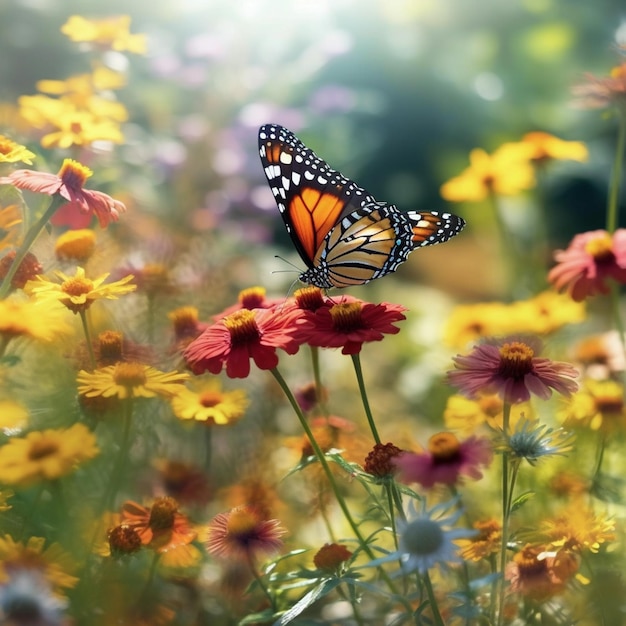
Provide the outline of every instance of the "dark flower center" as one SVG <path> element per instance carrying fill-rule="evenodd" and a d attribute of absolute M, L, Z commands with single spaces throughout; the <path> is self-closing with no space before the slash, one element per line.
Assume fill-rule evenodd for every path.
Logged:
<path fill-rule="evenodd" d="M 514 558 L 514 560 L 518 566 L 520 576 L 526 578 L 533 578 L 547 574 L 548 570 L 548 566 L 547 559 L 538 560 L 539 550 L 535 547 L 529 546 L 522 549 Z"/>
<path fill-rule="evenodd" d="M 523 342 L 505 343 L 500 349 L 500 363 L 498 369 L 498 374 L 503 377 L 509 379 L 520 380 L 533 371 L 533 362 L 534 352 L 532 348 Z"/>
<path fill-rule="evenodd" d="M 108 538 L 109 544 L 112 554 L 121 556 L 131 554 L 138 551 L 142 545 L 140 536 L 134 528 L 126 524 L 122 524 L 108 531 Z"/>
<path fill-rule="evenodd" d="M 178 512 L 178 503 L 172 497 L 163 497 L 157 499 L 154 503 L 151 509 L 148 525 L 154 531 L 169 529 L 173 528 L 176 513 Z"/>
<path fill-rule="evenodd" d="M 251 287 L 240 292 L 238 298 L 242 308 L 250 310 L 257 308 L 262 308 L 265 301 L 266 290 L 261 287 Z"/>
<path fill-rule="evenodd" d="M 62 283 L 61 290 L 65 293 L 71 296 L 78 296 L 90 293 L 93 289 L 94 286 L 91 280 L 84 278 L 70 278 Z"/>
<path fill-rule="evenodd" d="M 146 382 L 145 366 L 139 363 L 127 362 L 121 362 L 116 365 L 113 377 L 115 383 L 125 387 L 138 387 L 144 385 Z"/>
<path fill-rule="evenodd" d="M 83 188 L 86 181 L 92 174 L 92 171 L 87 167 L 78 162 L 71 159 L 65 159 L 61 168 L 58 174 L 65 186 L 70 189 L 79 190 Z"/>
<path fill-rule="evenodd" d="M 403 451 L 392 443 L 377 443 L 367 456 L 364 463 L 364 471 L 372 475 L 380 477 L 390 476 L 395 473 L 396 468 L 393 462 L 393 458 L 401 454 Z"/>
<path fill-rule="evenodd" d="M 454 434 L 447 432 L 442 432 L 432 436 L 429 440 L 428 447 L 430 453 L 431 453 L 436 464 L 445 464 L 452 463 L 458 460 L 460 456 L 460 445 L 458 440 Z"/>
<path fill-rule="evenodd" d="M 316 311 L 324 305 L 324 302 L 322 290 L 316 287 L 306 287 L 296 291 L 294 294 L 298 307 L 303 310 Z"/>
<path fill-rule="evenodd" d="M 101 333 L 98 338 L 99 344 L 99 352 L 101 361 L 109 364 L 113 364 L 121 360 L 122 360 L 123 336 L 121 332 L 108 330 Z"/>
<path fill-rule="evenodd" d="M 347 333 L 364 328 L 361 314 L 362 310 L 362 305 L 358 302 L 352 302 L 350 303 L 341 303 L 333 305 L 330 309 L 330 313 L 334 329 L 338 332 Z"/>
<path fill-rule="evenodd" d="M 442 546 L 444 539 L 444 533 L 440 526 L 435 522 L 428 519 L 418 519 L 409 523 L 402 536 L 402 541 L 403 549 L 410 554 L 417 555 L 428 555 L 436 552 Z"/>
<path fill-rule="evenodd" d="M 49 441 L 41 441 L 33 444 L 29 452 L 28 456 L 30 460 L 34 461 L 38 461 L 50 456 L 54 455 L 58 450 L 58 446 L 55 442 Z"/>
<path fill-rule="evenodd" d="M 246 345 L 257 342 L 260 338 L 260 332 L 257 325 L 254 312 L 246 309 L 232 313 L 223 319 L 224 326 L 229 330 L 231 337 L 231 342 L 233 346 Z"/>
<path fill-rule="evenodd" d="M 223 396 L 220 392 L 210 391 L 205 391 L 200 395 L 199 400 L 201 405 L 208 408 L 218 406 L 223 400 Z"/>
<path fill-rule="evenodd" d="M 585 251 L 593 257 L 595 262 L 599 264 L 611 264 L 615 259 L 612 247 L 613 245 L 611 235 L 607 233 L 603 233 L 603 234 L 588 241 L 585 246 Z"/>

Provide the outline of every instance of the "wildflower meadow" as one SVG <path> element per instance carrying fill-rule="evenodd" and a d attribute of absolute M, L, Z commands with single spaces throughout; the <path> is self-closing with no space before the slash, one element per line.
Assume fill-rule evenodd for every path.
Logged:
<path fill-rule="evenodd" d="M 576 1 L 568 23 L 557 13 L 566 3 L 531 2 L 483 15 L 491 30 L 455 13 L 454 2 L 321 2 L 163 3 L 160 7 L 40 2 L 12 1 L 0 9 L 6 89 L 0 101 L 0 623 L 13 626 L 238 625 L 429 626 L 618 625 L 626 623 L 625 479 L 626 405 L 624 154 L 626 147 L 626 28 Z M 602 42 L 584 65 L 583 32 Z M 456 27 L 445 46 L 438 36 L 447 20 Z M 498 38 L 497 19 L 516 36 Z"/>

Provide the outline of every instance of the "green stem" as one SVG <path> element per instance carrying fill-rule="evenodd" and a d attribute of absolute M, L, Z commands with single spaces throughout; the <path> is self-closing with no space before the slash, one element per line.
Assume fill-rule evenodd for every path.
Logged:
<path fill-rule="evenodd" d="M 319 348 L 315 345 L 310 347 L 313 372 L 316 392 L 316 399 L 323 416 L 328 417 L 328 409 L 325 402 L 323 386 L 321 380 L 321 374 L 319 358 Z"/>
<path fill-rule="evenodd" d="M 150 590 L 154 580 L 156 572 L 159 559 L 161 555 L 157 552 L 155 552 L 152 561 L 146 582 L 143 590 L 141 594 L 140 593 L 140 598 L 144 600 L 148 598 L 148 594 Z"/>
<path fill-rule="evenodd" d="M 148 293 L 147 298 L 147 327 L 148 341 L 149 345 L 153 345 L 154 341 L 154 337 L 155 303 L 155 297 L 152 293 Z"/>
<path fill-rule="evenodd" d="M 96 368 L 96 361 L 91 338 L 91 334 L 87 317 L 86 311 L 82 308 L 79 312 L 86 341 L 88 352 L 90 358 L 91 368 L 94 369 Z"/>
<path fill-rule="evenodd" d="M 599 474 L 600 474 L 606 448 L 606 434 L 602 433 L 599 440 L 597 453 L 596 462 L 594 470 L 592 477 L 592 481 L 594 483 Z"/>
<path fill-rule="evenodd" d="M 52 199 L 49 206 L 37 222 L 28 230 L 22 243 L 18 249 L 14 260 L 0 286 L 0 299 L 4 299 L 9 293 L 12 287 L 12 281 L 26 255 L 41 232 L 59 207 L 67 203 L 66 199 L 57 194 Z"/>
<path fill-rule="evenodd" d="M 619 120 L 618 129 L 618 136 L 616 148 L 616 152 L 611 175 L 607 208 L 607 216 L 606 227 L 608 232 L 612 234 L 616 229 L 618 225 L 619 200 L 623 163 L 624 151 L 626 144 L 626 108 L 620 106 L 618 109 L 618 116 Z"/>
<path fill-rule="evenodd" d="M 130 436 L 132 421 L 132 414 L 133 402 L 132 398 L 123 399 L 124 415 L 124 428 L 119 452 L 115 463 L 113 472 L 109 483 L 109 487 L 105 495 L 103 511 L 111 507 L 118 490 L 120 481 L 122 477 L 128 456 L 130 445 Z"/>
<path fill-rule="evenodd" d="M 246 559 L 250 570 L 253 576 L 257 583 L 268 599 L 273 612 L 276 610 L 275 601 L 270 592 L 268 588 L 264 583 L 256 568 L 250 551 L 246 551 Z"/>
<path fill-rule="evenodd" d="M 445 626 L 445 624 L 439 610 L 431 580 L 429 576 L 428 571 L 426 571 L 423 576 L 423 580 L 426 588 L 430 603 L 433 616 L 433 621 L 436 626 Z"/>
<path fill-rule="evenodd" d="M 516 274 L 517 262 L 517 250 L 516 243 L 511 235 L 507 226 L 504 220 L 496 196 L 493 192 L 489 194 L 489 200 L 491 207 L 494 222 L 499 233 L 500 253 L 500 257 L 505 273 L 504 280 L 504 285 L 515 285 L 513 278 Z"/>
<path fill-rule="evenodd" d="M 285 380 L 276 367 L 270 370 L 294 410 L 320 464 L 329 482 L 334 495 L 339 506 L 345 518 L 352 530 L 362 549 L 370 559 L 374 560 L 374 554 L 372 550 L 361 534 L 359 529 L 351 514 L 347 505 L 338 488 L 330 467 L 324 453 L 319 446 L 297 401 L 288 386 Z M 378 571 L 392 593 L 398 597 L 408 611 L 412 610 L 409 602 L 399 595 L 393 583 L 384 569 L 378 565 Z"/>
<path fill-rule="evenodd" d="M 363 377 L 359 353 L 351 355 L 357 379 L 362 400 L 364 408 L 370 428 L 376 444 L 380 444 L 381 442 L 371 411 L 367 395 Z"/>
<path fill-rule="evenodd" d="M 620 288 L 619 284 L 613 283 L 611 286 L 610 296 L 611 312 L 616 330 L 619 336 L 623 354 L 626 359 L 626 337 L 623 323 L 620 312 L 620 298 L 619 294 Z M 626 370 L 623 374 L 623 383 L 626 384 Z"/>

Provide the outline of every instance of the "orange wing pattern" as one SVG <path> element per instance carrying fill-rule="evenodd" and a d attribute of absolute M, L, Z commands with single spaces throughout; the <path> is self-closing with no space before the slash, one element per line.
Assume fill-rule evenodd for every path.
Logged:
<path fill-rule="evenodd" d="M 299 276 L 302 281 L 323 288 L 340 288 L 363 284 L 395 271 L 414 249 L 446 241 L 461 231 L 465 224 L 462 219 L 449 213 L 427 212 L 400 212 L 396 207 L 377 202 L 371 195 L 321 160 L 289 131 L 281 126 L 268 124 L 259 129 L 259 152 L 266 176 L 287 229 L 295 246 L 308 269 Z"/>

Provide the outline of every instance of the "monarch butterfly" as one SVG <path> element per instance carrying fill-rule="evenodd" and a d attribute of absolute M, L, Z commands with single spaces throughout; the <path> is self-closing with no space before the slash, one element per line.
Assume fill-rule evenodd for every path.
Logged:
<path fill-rule="evenodd" d="M 352 181 L 333 169 L 308 148 L 288 129 L 274 124 L 265 124 L 259 130 L 259 154 L 269 184 L 288 232 L 298 252 L 308 269 L 299 275 L 300 281 L 325 289 L 333 287 L 340 288 L 363 284 L 395 271 L 414 249 L 446 241 L 460 232 L 465 224 L 464 220 L 450 213 L 428 212 L 401 212 L 395 206 L 380 202 Z"/>

